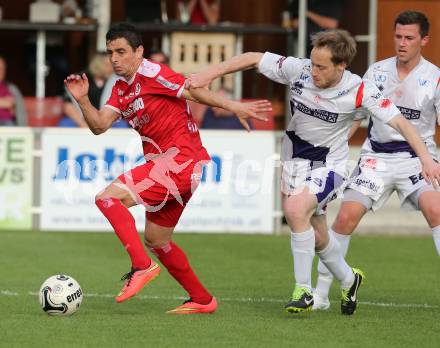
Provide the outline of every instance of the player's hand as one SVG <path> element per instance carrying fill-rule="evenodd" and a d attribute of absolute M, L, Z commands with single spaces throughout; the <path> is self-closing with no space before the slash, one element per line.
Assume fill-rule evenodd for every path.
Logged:
<path fill-rule="evenodd" d="M 240 122 L 247 131 L 250 131 L 250 127 L 247 120 L 253 118 L 258 120 L 267 121 L 268 119 L 266 115 L 268 112 L 272 111 L 272 107 L 271 103 L 267 100 L 256 100 L 258 101 L 246 102 L 235 102 L 234 107 L 232 111 L 236 114 Z"/>
<path fill-rule="evenodd" d="M 436 190 L 440 185 L 440 164 L 435 162 L 434 160 L 430 159 L 429 161 L 422 163 L 422 174 L 424 178 L 428 184 L 432 184 Z"/>
<path fill-rule="evenodd" d="M 72 74 L 67 77 L 64 81 L 65 86 L 75 99 L 77 101 L 78 101 L 82 98 L 87 96 L 88 95 L 89 85 L 88 79 L 85 73 L 84 73 L 80 76 L 81 75 Z"/>
<path fill-rule="evenodd" d="M 190 75 L 186 82 L 186 87 L 189 88 L 199 88 L 208 87 L 211 82 L 212 82 L 212 78 L 208 75 L 201 72 L 199 73 Z"/>

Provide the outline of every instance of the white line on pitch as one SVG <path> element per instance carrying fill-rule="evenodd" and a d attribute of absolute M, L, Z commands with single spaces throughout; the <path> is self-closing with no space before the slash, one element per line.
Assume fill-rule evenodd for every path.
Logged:
<path fill-rule="evenodd" d="M 407 308 L 439 308 L 439 305 L 421 304 L 390 303 L 379 302 L 363 301 L 357 302 L 362 305 L 382 307 Z M 283 303 L 286 301 L 282 299 L 268 298 L 228 298 L 218 298 L 219 302 L 238 302 L 245 303 L 243 302 L 252 303 Z M 135 297 L 140 300 L 183 300 L 188 299 L 184 297 L 172 296 L 161 296 L 143 295 L 139 295 Z M 84 295 L 85 297 L 108 298 L 113 298 L 116 296 L 113 294 L 107 294 L 89 293 Z M 19 293 L 7 290 L 0 290 L 0 296 L 20 296 Z M 28 292 L 27 295 L 36 296 L 39 294 L 36 292 Z M 338 303 L 337 301 L 333 301 L 331 302 Z"/>

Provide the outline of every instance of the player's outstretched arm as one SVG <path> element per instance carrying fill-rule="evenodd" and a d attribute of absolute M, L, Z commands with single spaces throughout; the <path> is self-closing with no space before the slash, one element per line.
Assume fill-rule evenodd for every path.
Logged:
<path fill-rule="evenodd" d="M 86 74 L 77 75 L 71 74 L 64 81 L 66 87 L 78 104 L 83 114 L 85 120 L 90 130 L 97 135 L 102 133 L 109 129 L 113 123 L 119 118 L 119 114 L 110 108 L 104 108 L 101 110 L 97 110 L 91 103 L 88 97 L 89 83 Z"/>
<path fill-rule="evenodd" d="M 422 173 L 426 181 L 437 187 L 440 185 L 440 165 L 433 160 L 425 144 L 419 135 L 415 127 L 407 120 L 400 114 L 391 119 L 388 124 L 405 137 L 407 141 L 419 158 L 422 164 Z"/>
<path fill-rule="evenodd" d="M 352 137 L 357 131 L 360 127 L 362 120 L 354 120 L 351 127 L 349 131 L 348 138 L 348 140 L 352 138 Z"/>
<path fill-rule="evenodd" d="M 250 131 L 250 127 L 246 120 L 252 118 L 260 120 L 267 121 L 267 118 L 262 114 L 272 111 L 271 103 L 266 100 L 260 100 L 246 103 L 230 100 L 205 88 L 186 88 L 182 95 L 186 99 L 193 100 L 210 106 L 223 108 L 235 114 L 246 130 Z"/>
<path fill-rule="evenodd" d="M 213 65 L 202 71 L 198 73 L 191 75 L 187 82 L 189 87 L 197 88 L 200 87 L 204 87 L 210 84 L 210 82 L 217 78 L 227 74 L 249 69 L 256 68 L 258 64 L 263 56 L 263 53 L 253 52 L 248 52 L 233 57 L 221 63 Z"/>

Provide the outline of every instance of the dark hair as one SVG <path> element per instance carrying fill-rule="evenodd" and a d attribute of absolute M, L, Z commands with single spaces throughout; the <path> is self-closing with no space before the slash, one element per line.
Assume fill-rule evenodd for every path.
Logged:
<path fill-rule="evenodd" d="M 415 11 L 405 11 L 401 13 L 400 13 L 396 19 L 395 18 L 394 28 L 396 28 L 397 24 L 403 25 L 418 24 L 419 26 L 419 31 L 422 38 L 428 35 L 430 25 L 427 17 L 423 13 Z"/>
<path fill-rule="evenodd" d="M 331 61 L 335 64 L 346 63 L 348 66 L 352 61 L 356 54 L 356 43 L 354 39 L 348 31 L 339 29 L 332 29 L 318 32 L 312 36 L 312 43 L 313 47 L 319 48 L 326 47 L 331 51 L 332 55 Z"/>
<path fill-rule="evenodd" d="M 142 40 L 141 36 L 136 27 L 128 23 L 119 23 L 112 25 L 106 35 L 106 42 L 112 41 L 121 38 L 125 38 L 134 51 L 137 48 L 142 45 Z"/>

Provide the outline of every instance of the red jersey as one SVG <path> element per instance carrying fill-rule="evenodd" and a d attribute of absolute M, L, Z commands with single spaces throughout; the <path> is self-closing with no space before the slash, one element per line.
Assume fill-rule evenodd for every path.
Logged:
<path fill-rule="evenodd" d="M 129 82 L 122 78 L 118 79 L 113 87 L 111 96 L 104 107 L 109 107 L 120 114 L 142 137 L 144 155 L 164 153 L 172 147 L 178 148 L 178 154 L 173 158 L 180 163 L 190 159 L 197 161 L 211 159 L 202 144 L 199 133 L 186 101 L 180 98 L 185 86 L 185 77 L 173 71 L 165 65 L 156 63 L 143 59 L 137 71 Z"/>

